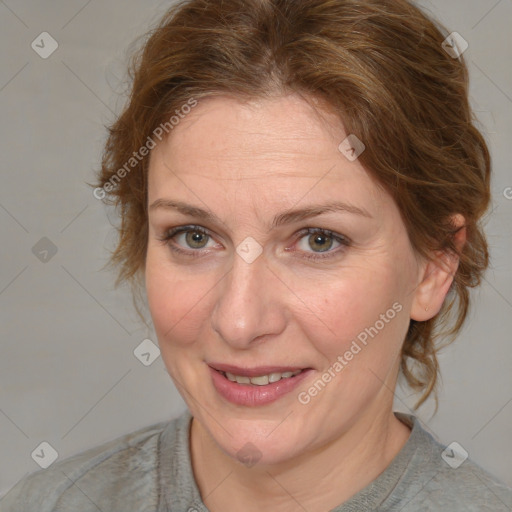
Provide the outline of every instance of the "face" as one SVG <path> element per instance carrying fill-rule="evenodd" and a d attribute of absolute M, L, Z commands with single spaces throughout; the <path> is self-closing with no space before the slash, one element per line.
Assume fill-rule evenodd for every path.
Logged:
<path fill-rule="evenodd" d="M 295 95 L 245 103 L 224 96 L 202 100 L 151 153 L 148 188 L 149 234 L 145 273 L 148 302 L 165 364 L 195 418 L 223 452 L 239 459 L 248 442 L 257 447 L 262 464 L 289 461 L 335 440 L 365 419 L 390 413 L 401 348 L 409 324 L 411 305 L 420 270 L 397 207 L 390 195 L 373 180 L 357 159 L 349 159 L 337 148 L 347 136 L 339 119 Z"/>

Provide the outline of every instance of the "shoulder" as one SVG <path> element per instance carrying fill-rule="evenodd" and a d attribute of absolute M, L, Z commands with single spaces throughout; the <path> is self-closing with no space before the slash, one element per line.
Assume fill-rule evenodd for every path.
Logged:
<path fill-rule="evenodd" d="M 442 444 L 421 426 L 418 419 L 412 416 L 407 416 L 414 426 L 414 454 L 410 460 L 401 482 L 387 500 L 385 504 L 399 500 L 404 512 L 435 511 L 443 510 L 471 512 L 510 512 L 512 508 L 512 489 L 469 458 L 468 454 L 460 444 L 454 442 L 447 445 Z M 389 510 L 385 506 L 382 510 Z"/>
<path fill-rule="evenodd" d="M 424 495 L 429 503 L 437 506 L 436 511 L 440 506 L 454 511 L 463 510 L 467 512 L 510 512 L 512 508 L 512 489 L 470 459 L 466 459 L 458 468 L 453 468 L 443 463 L 438 463 L 432 478 L 428 483 Z M 444 451 L 447 447 L 441 447 Z"/>
<path fill-rule="evenodd" d="M 131 510 L 155 510 L 158 498 L 157 486 L 158 462 L 158 447 L 160 435 L 165 429 L 172 429 L 176 420 L 153 424 L 52 464 L 49 468 L 32 473 L 16 484 L 0 502 L 0 512 L 33 512 L 51 512 L 77 510 L 84 512 L 102 510 L 127 512 Z M 147 509 L 147 505 L 155 505 L 151 508 Z"/>

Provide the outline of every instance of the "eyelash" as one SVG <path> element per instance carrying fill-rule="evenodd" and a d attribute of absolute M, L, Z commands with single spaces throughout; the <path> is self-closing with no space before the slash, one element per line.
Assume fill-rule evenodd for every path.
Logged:
<path fill-rule="evenodd" d="M 329 250 L 322 253 L 305 253 L 304 259 L 315 261 L 319 261 L 334 257 L 348 247 L 351 243 L 349 239 L 344 236 L 335 233 L 329 230 L 320 228 L 305 228 L 297 233 L 295 243 L 299 241 L 306 236 L 319 233 L 333 239 L 342 245 L 335 250 Z M 190 225 L 173 228 L 168 231 L 162 236 L 157 238 L 162 244 L 167 245 L 170 249 L 176 253 L 195 258 L 203 257 L 199 249 L 186 250 L 171 243 L 172 239 L 176 237 L 179 233 L 196 232 L 209 237 L 213 238 L 205 229 L 200 226 Z"/>

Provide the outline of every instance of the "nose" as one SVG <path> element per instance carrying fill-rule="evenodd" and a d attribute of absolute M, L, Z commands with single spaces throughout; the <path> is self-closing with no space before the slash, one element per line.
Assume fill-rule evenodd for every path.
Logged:
<path fill-rule="evenodd" d="M 267 264 L 263 253 L 255 261 L 248 263 L 235 252 L 232 267 L 216 289 L 215 305 L 211 317 L 211 325 L 223 341 L 235 349 L 243 350 L 252 347 L 254 344 L 279 334 L 284 330 L 286 320 L 285 293 L 286 287 L 278 278 L 275 271 L 271 270 Z"/>

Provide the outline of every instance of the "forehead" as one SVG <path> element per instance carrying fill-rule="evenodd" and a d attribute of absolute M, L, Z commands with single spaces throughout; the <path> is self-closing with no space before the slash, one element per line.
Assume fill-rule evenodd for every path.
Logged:
<path fill-rule="evenodd" d="M 174 195 L 178 189 L 188 188 L 187 196 L 194 192 L 211 195 L 213 190 L 229 195 L 230 188 L 245 185 L 247 194 L 263 196 L 269 201 L 274 193 L 276 199 L 289 197 L 294 202 L 306 195 L 316 202 L 327 194 L 357 197 L 365 195 L 374 205 L 382 200 L 379 188 L 358 160 L 350 161 L 339 151 L 338 146 L 347 136 L 341 120 L 332 113 L 295 95 L 243 102 L 231 97 L 218 97 L 202 99 L 190 113 L 183 117 L 168 136 L 152 150 L 149 177 L 149 201 L 172 189 Z"/>

